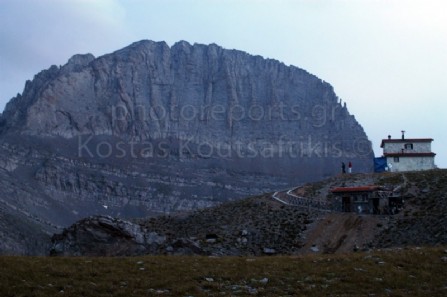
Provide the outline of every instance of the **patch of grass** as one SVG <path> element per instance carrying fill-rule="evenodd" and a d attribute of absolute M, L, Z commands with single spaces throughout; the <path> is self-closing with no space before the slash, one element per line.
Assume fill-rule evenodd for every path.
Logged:
<path fill-rule="evenodd" d="M 391 173 L 388 172 L 380 174 L 380 177 L 377 182 L 378 185 L 398 185 L 403 183 L 404 181 L 402 173 Z"/>
<path fill-rule="evenodd" d="M 212 296 L 221 294 L 223 296 L 361 296 L 445 296 L 447 292 L 447 268 L 445 247 L 415 248 L 344 255 L 279 256 L 275 257 L 238 257 L 154 256 L 119 258 L 88 258 L 84 257 L 62 258 L 38 257 L 0 257 L 0 296 L 127 296 Z"/>

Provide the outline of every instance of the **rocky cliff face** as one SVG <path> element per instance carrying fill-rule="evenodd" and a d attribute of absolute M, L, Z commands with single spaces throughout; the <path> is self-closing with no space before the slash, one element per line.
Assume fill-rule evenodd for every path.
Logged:
<path fill-rule="evenodd" d="M 368 140 L 361 126 L 340 102 L 329 84 L 299 68 L 239 51 L 224 49 L 216 45 L 189 44 L 182 41 L 169 48 L 164 42 L 140 41 L 113 53 L 97 58 L 90 55 L 75 55 L 62 67 L 53 66 L 37 74 L 32 81 L 27 81 L 23 93 L 10 100 L 0 118 L 0 172 L 4 186 L 0 195 L 6 213 L 20 212 L 31 223 L 39 222 L 44 235 L 93 213 L 125 217 L 136 217 L 208 207 L 224 201 L 295 185 L 305 181 L 320 179 L 338 172 L 342 161 L 353 161 L 355 171 L 370 171 L 373 154 Z"/>

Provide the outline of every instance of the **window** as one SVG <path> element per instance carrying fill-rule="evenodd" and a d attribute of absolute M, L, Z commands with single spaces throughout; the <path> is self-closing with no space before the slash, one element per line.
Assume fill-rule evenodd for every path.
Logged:
<path fill-rule="evenodd" d="M 399 157 L 394 157 L 394 162 L 397 163 L 399 162 Z"/>
<path fill-rule="evenodd" d="M 412 143 L 408 143 L 404 145 L 404 148 L 407 150 L 413 150 L 413 144 Z"/>
<path fill-rule="evenodd" d="M 368 202 L 368 194 L 363 194 L 362 197 L 362 201 L 364 202 Z"/>
<path fill-rule="evenodd" d="M 358 195 L 354 195 L 353 197 L 353 201 L 356 202 L 368 202 L 368 194 L 360 194 Z"/>

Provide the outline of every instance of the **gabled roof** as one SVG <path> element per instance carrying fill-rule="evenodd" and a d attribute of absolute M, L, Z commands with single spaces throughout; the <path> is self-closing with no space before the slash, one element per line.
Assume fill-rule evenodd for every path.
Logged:
<path fill-rule="evenodd" d="M 386 143 L 405 143 L 424 142 L 431 142 L 434 140 L 431 138 L 410 138 L 406 139 L 382 139 L 381 146 L 382 149 L 384 145 Z"/>
<path fill-rule="evenodd" d="M 349 187 L 338 187 L 331 190 L 332 193 L 343 193 L 362 192 L 371 192 L 376 191 L 381 189 L 381 187 L 379 186 L 374 185 L 370 185 L 368 186 Z"/>

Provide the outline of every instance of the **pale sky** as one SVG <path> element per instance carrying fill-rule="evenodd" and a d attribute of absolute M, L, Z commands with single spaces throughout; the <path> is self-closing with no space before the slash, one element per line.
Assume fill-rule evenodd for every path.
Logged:
<path fill-rule="evenodd" d="M 0 0 L 0 111 L 14 95 L 22 92 L 26 80 L 52 65 L 63 65 L 75 53 L 91 53 L 97 56 L 109 53 L 142 39 L 165 41 L 171 45 L 180 40 L 206 44 L 215 43 L 227 49 L 236 49 L 300 67 L 330 83 L 351 112 L 363 127 L 373 144 L 376 156 L 381 156 L 380 141 L 388 135 L 400 138 L 400 131 L 405 129 L 407 138 L 434 138 L 433 150 L 437 155 L 434 162 L 441 168 L 447 168 L 447 136 L 444 132 L 447 126 L 447 19 L 447 1 L 443 0 L 272 0 L 214 1 L 162 0 L 158 1 L 128 0 Z"/>

